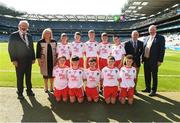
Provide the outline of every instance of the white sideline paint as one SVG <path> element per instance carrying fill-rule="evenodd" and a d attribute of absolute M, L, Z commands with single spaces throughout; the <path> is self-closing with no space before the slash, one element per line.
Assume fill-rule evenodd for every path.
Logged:
<path fill-rule="evenodd" d="M 180 78 L 180 75 L 173 75 L 167 74 L 169 75 L 159 75 L 157 76 L 164 77 L 173 77 Z M 16 71 L 14 70 L 0 70 L 0 73 L 14 73 Z M 32 73 L 40 73 L 40 71 L 32 71 Z M 145 76 L 143 74 L 139 74 L 139 76 Z"/>

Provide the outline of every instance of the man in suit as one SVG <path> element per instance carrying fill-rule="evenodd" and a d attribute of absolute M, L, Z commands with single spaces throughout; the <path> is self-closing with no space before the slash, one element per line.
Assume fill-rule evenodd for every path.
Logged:
<path fill-rule="evenodd" d="M 131 36 L 131 40 L 130 40 L 125 43 L 125 47 L 126 55 L 132 55 L 134 60 L 133 66 L 135 67 L 137 72 L 136 73 L 136 77 L 134 91 L 135 89 L 135 94 L 137 94 L 136 86 L 137 84 L 139 71 L 141 64 L 141 56 L 143 52 L 143 42 L 142 42 L 138 40 L 139 36 L 138 30 L 137 32 L 136 30 L 132 32 Z"/>
<path fill-rule="evenodd" d="M 143 54 L 144 70 L 145 81 L 146 89 L 142 91 L 150 93 L 149 96 L 155 96 L 156 94 L 158 82 L 158 68 L 162 63 L 164 58 L 165 50 L 165 40 L 164 36 L 157 34 L 157 29 L 155 25 L 151 25 L 149 28 L 149 34 L 150 34 L 144 42 L 144 50 Z M 151 89 L 151 87 L 151 76 L 153 80 L 153 84 Z"/>
<path fill-rule="evenodd" d="M 10 36 L 8 45 L 8 49 L 11 61 L 15 67 L 16 71 L 17 85 L 17 89 L 18 99 L 22 100 L 23 99 L 24 99 L 23 92 L 24 86 L 23 87 L 24 74 L 25 76 L 27 90 L 26 91 L 28 96 L 33 96 L 35 95 L 32 90 L 31 76 L 32 64 L 35 63 L 35 56 L 33 43 L 32 36 L 29 34 L 27 32 L 29 25 L 29 24 L 27 21 L 23 20 L 21 21 L 20 21 L 18 26 L 19 30 L 15 32 L 13 32 Z"/>

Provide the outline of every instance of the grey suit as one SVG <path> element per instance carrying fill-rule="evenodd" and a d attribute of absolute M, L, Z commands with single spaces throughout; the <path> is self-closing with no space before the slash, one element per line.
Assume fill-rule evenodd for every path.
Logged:
<path fill-rule="evenodd" d="M 27 35 L 27 45 L 26 43 L 21 37 L 19 31 L 17 31 L 13 33 L 10 35 L 8 46 L 8 49 L 11 61 L 17 61 L 18 63 L 18 67 L 15 68 L 16 70 L 17 84 L 18 94 L 22 94 L 23 92 L 23 84 L 24 74 L 25 76 L 26 82 L 27 92 L 31 92 L 32 85 L 31 82 L 31 77 L 32 61 L 35 60 L 35 56 L 33 43 L 32 36 L 28 34 Z"/>

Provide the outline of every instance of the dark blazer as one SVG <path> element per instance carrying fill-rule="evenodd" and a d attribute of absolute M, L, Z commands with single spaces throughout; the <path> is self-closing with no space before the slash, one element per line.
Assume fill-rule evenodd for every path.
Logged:
<path fill-rule="evenodd" d="M 33 43 L 32 36 L 29 34 L 27 34 L 27 37 L 29 42 L 29 46 L 26 46 L 26 44 L 20 36 L 19 31 L 17 31 L 13 33 L 10 36 L 8 45 L 8 49 L 11 61 L 16 61 L 21 62 L 26 61 L 24 62 L 29 61 L 35 60 L 35 55 Z"/>
<path fill-rule="evenodd" d="M 157 62 L 163 62 L 165 51 L 165 40 L 164 36 L 157 34 L 156 35 L 153 41 L 150 51 L 150 56 L 149 58 L 151 65 L 157 67 Z M 144 50 L 146 46 L 147 45 L 147 41 L 148 41 L 150 37 L 148 36 L 146 40 L 144 42 Z M 146 58 L 144 56 L 145 49 L 143 52 L 143 62 Z"/>
<path fill-rule="evenodd" d="M 137 41 L 137 46 L 136 51 L 135 53 L 135 49 L 134 49 L 132 40 L 129 41 L 128 40 L 125 44 L 125 47 L 126 55 L 133 55 L 134 59 L 134 63 L 138 66 L 136 67 L 140 67 L 141 63 L 141 56 L 143 52 L 143 42 L 142 42 L 138 40 Z"/>

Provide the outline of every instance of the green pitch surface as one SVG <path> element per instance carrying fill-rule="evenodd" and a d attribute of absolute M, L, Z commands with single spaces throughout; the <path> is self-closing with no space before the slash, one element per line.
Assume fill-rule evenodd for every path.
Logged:
<path fill-rule="evenodd" d="M 161 91 L 180 91 L 180 51 L 176 51 L 166 50 L 166 52 L 164 62 L 160 67 L 159 72 L 159 77 L 158 90 Z M 7 43 L 0 43 L 0 86 L 7 87 L 16 87 L 16 80 L 15 71 L 14 67 L 10 61 L 7 47 L 8 47 Z M 44 84 L 43 85 L 43 80 L 41 74 L 40 74 L 38 65 L 36 60 L 36 62 L 33 66 L 32 73 L 32 81 L 33 87 L 38 87 L 42 88 Z M 144 65 L 142 65 L 139 76 L 138 86 L 138 90 L 144 89 L 145 85 L 144 85 L 143 66 Z"/>

